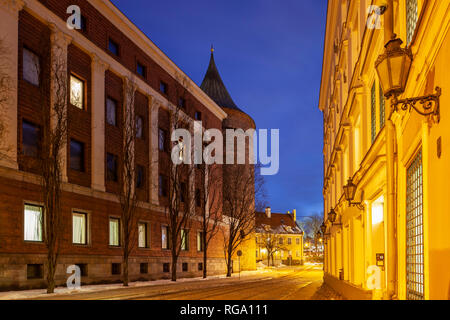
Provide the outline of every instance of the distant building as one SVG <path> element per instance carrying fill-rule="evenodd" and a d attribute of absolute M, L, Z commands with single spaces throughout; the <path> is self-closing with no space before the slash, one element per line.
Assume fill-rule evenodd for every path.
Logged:
<path fill-rule="evenodd" d="M 256 254 L 256 261 L 259 262 L 261 261 L 266 264 L 268 260 L 268 255 L 271 250 L 269 247 L 273 247 L 273 263 L 276 265 L 281 263 L 287 265 L 297 265 L 302 264 L 304 259 L 303 246 L 303 230 L 296 224 L 296 209 L 292 214 L 276 213 L 272 213 L 270 208 L 266 208 L 265 212 L 256 212 L 256 225 L 255 232 Z M 272 257 L 270 260 L 272 266 Z"/>

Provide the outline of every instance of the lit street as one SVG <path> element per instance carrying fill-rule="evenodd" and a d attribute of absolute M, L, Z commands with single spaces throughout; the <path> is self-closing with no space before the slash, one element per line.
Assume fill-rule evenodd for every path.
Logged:
<path fill-rule="evenodd" d="M 288 267 L 262 271 L 257 273 L 243 274 L 240 279 L 236 274 L 230 279 L 220 278 L 206 280 L 197 280 L 159 285 L 140 286 L 103 291 L 71 294 L 67 295 L 54 296 L 50 299 L 102 300 L 296 300 L 325 299 L 334 298 L 328 291 L 321 287 L 323 283 L 323 276 L 322 265 L 307 265 L 300 267 Z"/>

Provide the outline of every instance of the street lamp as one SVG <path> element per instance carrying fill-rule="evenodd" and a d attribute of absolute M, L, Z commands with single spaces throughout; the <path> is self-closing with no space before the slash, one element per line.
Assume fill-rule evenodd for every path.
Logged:
<path fill-rule="evenodd" d="M 325 224 L 324 221 L 320 227 L 322 234 L 325 235 L 326 229 L 327 229 Z"/>
<path fill-rule="evenodd" d="M 430 116 L 438 124 L 440 120 L 440 104 L 441 88 L 436 87 L 436 93 L 424 96 L 398 100 L 398 96 L 402 94 L 405 90 L 413 59 L 413 56 L 410 48 L 401 48 L 402 41 L 394 35 L 393 39 L 388 42 L 385 46 L 385 52 L 379 56 L 375 63 L 375 67 L 383 89 L 383 92 L 386 98 L 393 97 L 392 104 L 393 109 L 397 112 L 399 106 L 404 111 L 413 109 L 423 116 Z"/>
<path fill-rule="evenodd" d="M 358 186 L 353 183 L 353 179 L 351 177 L 348 179 L 348 183 L 344 186 L 343 185 L 344 190 L 344 194 L 346 199 L 349 203 L 350 206 L 356 206 L 358 209 L 363 210 L 364 210 L 364 206 L 363 206 L 362 202 L 353 202 L 354 199 L 356 194 L 357 187 Z"/>
<path fill-rule="evenodd" d="M 333 225 L 336 219 L 336 213 L 333 208 L 332 210 L 331 208 L 331 210 L 328 215 L 329 220 Z"/>

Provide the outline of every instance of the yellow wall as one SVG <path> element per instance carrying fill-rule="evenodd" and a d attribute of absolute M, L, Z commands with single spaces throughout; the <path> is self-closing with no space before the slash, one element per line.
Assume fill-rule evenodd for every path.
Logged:
<path fill-rule="evenodd" d="M 424 7 L 424 1 L 418 0 L 419 20 L 411 47 L 414 59 L 405 93 L 398 98 L 414 97 L 433 93 L 436 86 L 442 87 L 440 123 L 433 123 L 413 111 L 394 112 L 389 123 L 390 102 L 386 100 L 385 127 L 380 120 L 380 106 L 379 83 L 374 67 L 376 58 L 384 52 L 384 30 L 366 29 L 366 8 L 372 1 L 350 1 L 350 7 L 346 8 L 347 1 L 330 0 L 328 6 L 327 29 L 325 43 L 324 64 L 319 107 L 324 113 L 324 202 L 325 222 L 331 209 L 335 210 L 338 216 L 334 227 L 327 221 L 327 236 L 325 250 L 325 273 L 339 278 L 339 270 L 343 268 L 345 281 L 363 290 L 367 290 L 367 268 L 376 264 L 376 253 L 385 253 L 386 262 L 381 274 L 381 289 L 373 293 L 374 298 L 392 299 L 388 290 L 390 283 L 394 283 L 398 299 L 406 299 L 406 191 L 406 171 L 418 149 L 422 147 L 423 185 L 424 279 L 426 299 L 450 299 L 450 198 L 448 194 L 448 182 L 450 178 L 450 108 L 450 79 L 447 74 L 450 69 L 450 1 L 431 0 Z M 394 1 L 394 31 L 402 40 L 406 39 L 405 0 Z M 348 205 L 343 196 L 343 186 L 350 176 L 358 186 L 355 201 L 362 201 L 363 210 Z M 376 92 L 375 97 L 376 113 L 376 139 L 372 142 L 371 131 L 371 113 L 372 87 L 375 82 Z M 393 131 L 394 154 L 386 147 L 390 127 Z M 393 198 L 388 192 L 388 181 L 393 178 L 395 188 Z M 387 164 L 392 155 L 395 173 L 389 173 Z M 442 154 L 440 159 L 437 154 L 437 142 L 440 137 L 442 144 Z M 395 237 L 391 237 L 392 226 L 389 222 L 393 216 L 395 222 Z M 395 278 L 390 282 L 389 271 L 395 269 Z M 391 262 L 388 255 L 397 252 Z"/>

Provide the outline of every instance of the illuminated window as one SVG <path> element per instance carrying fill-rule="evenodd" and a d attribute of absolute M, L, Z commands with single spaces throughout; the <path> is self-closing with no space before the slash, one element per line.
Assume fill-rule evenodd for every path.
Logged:
<path fill-rule="evenodd" d="M 84 109 L 84 94 L 85 86 L 83 81 L 76 77 L 72 75 L 70 77 L 70 103 L 74 106 L 80 109 Z"/>
<path fill-rule="evenodd" d="M 39 87 L 40 69 L 40 60 L 38 56 L 36 54 L 25 48 L 23 48 L 23 79 L 32 84 Z"/>
<path fill-rule="evenodd" d="M 110 218 L 109 223 L 109 245 L 112 246 L 120 246 L 120 220 L 117 218 Z"/>
<path fill-rule="evenodd" d="M 190 250 L 189 249 L 189 231 L 185 229 L 182 229 L 181 232 L 181 250 L 186 251 Z"/>
<path fill-rule="evenodd" d="M 26 204 L 24 207 L 24 241 L 40 242 L 44 241 L 43 240 L 43 208 L 40 206 L 30 205 Z"/>
<path fill-rule="evenodd" d="M 406 281 L 407 292 L 406 296 L 408 300 L 423 300 L 424 298 L 424 247 L 423 209 L 423 183 L 422 150 L 420 150 L 415 157 L 407 170 L 406 189 L 407 189 L 406 198 Z"/>
<path fill-rule="evenodd" d="M 418 5 L 417 0 L 406 0 L 406 18 L 407 40 L 407 44 L 408 46 L 411 42 L 414 35 L 418 19 Z"/>
<path fill-rule="evenodd" d="M 148 248 L 148 227 L 147 223 L 139 223 L 138 226 L 138 247 L 141 248 Z"/>
<path fill-rule="evenodd" d="M 161 233 L 162 249 L 169 249 L 169 231 L 167 226 L 162 226 L 161 229 Z"/>
<path fill-rule="evenodd" d="M 201 231 L 197 233 L 197 251 L 202 252 L 204 251 L 204 241 L 203 237 L 204 233 Z"/>
<path fill-rule="evenodd" d="M 384 220 L 384 196 L 382 196 L 376 200 L 372 203 L 372 225 L 376 225 L 382 223 Z"/>
<path fill-rule="evenodd" d="M 72 217 L 73 240 L 73 244 L 80 244 L 84 245 L 87 244 L 87 216 L 85 213 L 73 212 Z"/>

